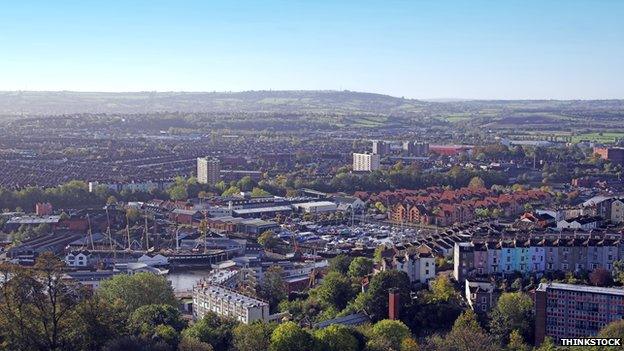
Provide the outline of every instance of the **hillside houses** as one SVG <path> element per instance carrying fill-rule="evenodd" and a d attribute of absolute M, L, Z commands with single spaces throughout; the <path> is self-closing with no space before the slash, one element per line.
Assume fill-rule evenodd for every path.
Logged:
<path fill-rule="evenodd" d="M 516 273 L 527 274 L 536 274 L 540 275 L 549 272 L 570 272 L 591 271 L 598 268 L 603 268 L 612 271 L 614 262 L 622 257 L 621 235 L 604 233 L 596 234 L 571 234 L 567 233 L 557 235 L 539 234 L 526 236 L 510 237 L 491 236 L 483 238 L 476 238 L 470 241 L 456 243 L 454 249 L 454 276 L 456 280 L 461 282 L 468 277 L 475 276 L 503 275 Z"/>
<path fill-rule="evenodd" d="M 526 190 L 510 193 L 500 193 L 484 188 L 463 188 L 452 190 L 436 187 L 423 190 L 399 190 L 392 192 L 387 191 L 372 195 L 368 197 L 371 202 L 379 201 L 385 204 L 390 208 L 389 218 L 393 221 L 403 223 L 412 223 L 433 224 L 441 226 L 447 226 L 457 223 L 469 222 L 479 217 L 479 209 L 482 217 L 495 214 L 502 217 L 510 217 L 523 213 L 526 204 L 550 203 L 552 196 L 547 192 L 539 190 Z"/>

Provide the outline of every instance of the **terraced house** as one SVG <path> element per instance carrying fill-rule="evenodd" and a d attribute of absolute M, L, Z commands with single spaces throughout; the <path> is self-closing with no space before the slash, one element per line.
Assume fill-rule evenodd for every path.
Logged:
<path fill-rule="evenodd" d="M 392 221 L 403 223 L 412 223 L 433 224 L 441 226 L 448 226 L 458 223 L 464 223 L 477 219 L 479 210 L 490 215 L 509 217 L 520 214 L 524 211 L 524 204 L 547 203 L 551 201 L 551 194 L 538 190 L 527 190 L 510 193 L 500 193 L 484 188 L 463 188 L 455 190 L 451 190 L 435 187 L 422 190 L 399 190 L 392 192 L 384 192 L 371 196 L 373 200 L 388 204 L 391 209 L 389 217 Z"/>
<path fill-rule="evenodd" d="M 508 239 L 496 238 L 482 238 L 473 240 L 469 242 L 456 242 L 454 248 L 454 278 L 459 281 L 464 281 L 467 277 L 518 273 L 527 274 L 541 274 L 558 271 L 568 272 L 591 271 L 598 268 L 604 268 L 610 271 L 613 269 L 613 263 L 623 257 L 623 247 L 620 234 L 602 234 L 598 235 L 582 234 L 570 235 L 546 235 Z"/>

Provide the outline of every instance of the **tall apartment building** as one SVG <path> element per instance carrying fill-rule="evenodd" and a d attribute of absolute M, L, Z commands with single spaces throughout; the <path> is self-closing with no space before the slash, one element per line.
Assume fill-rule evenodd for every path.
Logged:
<path fill-rule="evenodd" d="M 420 142 L 404 141 L 402 145 L 402 148 L 404 152 L 411 156 L 419 156 L 417 157 L 427 156 L 429 152 L 429 144 L 425 142 Z"/>
<path fill-rule="evenodd" d="M 204 157 L 197 159 L 197 179 L 199 183 L 204 184 L 208 184 L 213 185 L 220 181 L 221 163 L 219 159 L 215 158 Z"/>
<path fill-rule="evenodd" d="M 364 153 L 353 153 L 353 171 L 368 171 L 368 172 L 380 169 L 380 155 L 376 154 Z"/>
<path fill-rule="evenodd" d="M 213 312 L 221 316 L 228 317 L 243 323 L 248 324 L 258 321 L 269 321 L 269 305 L 267 302 L 241 294 L 228 288 L 216 285 L 211 285 L 205 282 L 201 282 L 193 288 L 193 315 L 196 320 L 202 319 L 208 312 Z"/>
<path fill-rule="evenodd" d="M 595 336 L 605 326 L 610 323 L 624 318 L 624 288 L 606 288 L 590 286 L 555 283 L 540 283 L 535 295 L 535 331 L 536 345 L 542 343 L 547 335 L 557 341 L 562 338 L 578 338 Z"/>
<path fill-rule="evenodd" d="M 387 142 L 379 140 L 373 140 L 372 145 L 372 153 L 375 154 L 382 156 L 386 155 L 390 153 L 390 146 Z"/>

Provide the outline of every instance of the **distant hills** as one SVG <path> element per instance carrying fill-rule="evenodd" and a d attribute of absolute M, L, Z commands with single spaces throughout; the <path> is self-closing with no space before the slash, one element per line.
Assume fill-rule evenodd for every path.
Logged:
<path fill-rule="evenodd" d="M 137 114 L 174 113 L 201 114 L 213 123 L 242 120 L 248 123 L 270 120 L 272 125 L 279 125 L 279 121 L 306 121 L 306 127 L 323 127 L 400 128 L 407 123 L 424 126 L 445 123 L 475 128 L 513 128 L 520 126 L 525 129 L 597 129 L 624 128 L 624 100 L 448 100 L 427 101 L 394 97 L 380 94 L 345 91 L 258 91 L 236 92 L 137 92 L 119 93 L 59 91 L 55 92 L 11 91 L 0 93 L 0 116 L 24 117 L 75 114 Z"/>
<path fill-rule="evenodd" d="M 0 92 L 0 115 L 50 115 L 84 113 L 139 113 L 162 112 L 234 112 L 295 113 L 368 114 L 393 115 L 420 114 L 432 103 L 377 94 L 346 91 L 264 91 L 230 92 L 142 92 L 121 93 L 79 92 L 62 91 L 55 92 L 14 91 L 10 92 Z"/>

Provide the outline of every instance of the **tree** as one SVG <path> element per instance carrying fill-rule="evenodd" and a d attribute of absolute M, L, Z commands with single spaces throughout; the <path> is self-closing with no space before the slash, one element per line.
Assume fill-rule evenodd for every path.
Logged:
<path fill-rule="evenodd" d="M 375 207 L 379 212 L 384 213 L 388 210 L 387 209 L 382 202 L 376 202 L 375 205 Z"/>
<path fill-rule="evenodd" d="M 178 351 L 212 351 L 214 350 L 211 344 L 199 341 L 199 340 L 189 337 L 183 337 L 178 345 Z M 256 350 L 261 350 L 260 348 Z"/>
<path fill-rule="evenodd" d="M 399 351 L 404 340 L 411 337 L 411 333 L 408 327 L 403 322 L 394 320 L 381 320 L 373 325 L 367 347 L 372 350 L 395 350 Z"/>
<path fill-rule="evenodd" d="M 342 325 L 334 324 L 325 328 L 315 331 L 314 335 L 317 340 L 319 345 L 322 349 L 328 351 L 358 351 L 359 343 L 348 327 Z"/>
<path fill-rule="evenodd" d="M 342 254 L 341 254 L 329 260 L 329 271 L 333 271 L 338 272 L 342 274 L 347 274 L 349 269 L 350 264 L 353 258 L 350 257 Z"/>
<path fill-rule="evenodd" d="M 604 287 L 612 285 L 613 281 L 611 273 L 604 268 L 600 267 L 592 271 L 589 276 L 589 280 L 593 286 L 597 286 Z"/>
<path fill-rule="evenodd" d="M 350 280 L 345 276 L 338 272 L 332 271 L 327 274 L 320 285 L 315 290 L 317 298 L 322 304 L 334 307 L 339 311 L 345 308 L 347 304 L 352 298 L 354 294 L 352 289 Z"/>
<path fill-rule="evenodd" d="M 182 338 L 192 338 L 205 343 L 209 343 L 215 350 L 227 350 L 231 344 L 232 340 L 232 331 L 237 323 L 233 320 L 223 318 L 212 312 L 208 312 L 201 320 L 197 321 L 182 332 Z"/>
<path fill-rule="evenodd" d="M 383 256 L 383 253 L 386 249 L 385 245 L 380 245 L 376 247 L 374 253 L 374 262 L 380 264 L 382 260 Z"/>
<path fill-rule="evenodd" d="M 535 351 L 556 351 L 560 349 L 558 348 L 550 337 L 546 337 L 544 341 L 539 347 L 540 348 L 535 349 Z"/>
<path fill-rule="evenodd" d="M 254 197 L 263 197 L 270 196 L 271 194 L 263 189 L 258 187 L 254 187 L 251 192 L 251 196 Z"/>
<path fill-rule="evenodd" d="M 129 223 L 132 224 L 137 222 L 140 216 L 140 214 L 139 210 L 133 207 L 131 207 L 126 209 L 126 217 Z"/>
<path fill-rule="evenodd" d="M 485 186 L 485 182 L 479 177 L 473 177 L 470 181 L 468 185 L 468 187 L 473 188 L 484 188 Z"/>
<path fill-rule="evenodd" d="M 350 263 L 348 271 L 349 276 L 356 278 L 361 278 L 368 275 L 372 273 L 373 267 L 373 262 L 371 259 L 364 257 L 357 257 Z"/>
<path fill-rule="evenodd" d="M 225 190 L 222 194 L 222 196 L 227 197 L 239 194 L 241 193 L 241 189 L 235 186 L 231 186 Z"/>
<path fill-rule="evenodd" d="M 258 236 L 257 241 L 260 245 L 261 245 L 266 249 L 274 249 L 278 245 L 280 241 L 271 230 L 267 230 L 262 233 L 262 234 Z"/>
<path fill-rule="evenodd" d="M 259 288 L 259 295 L 268 301 L 272 309 L 276 308 L 278 303 L 282 300 L 284 300 L 287 296 L 286 290 L 287 291 L 285 283 L 282 276 L 283 269 L 278 266 L 272 266 L 267 269 L 264 275 L 262 282 Z"/>
<path fill-rule="evenodd" d="M 276 325 L 272 323 L 257 322 L 250 324 L 238 324 L 233 330 L 233 340 L 232 345 L 236 351 L 251 351 L 268 350 L 270 343 L 271 336 L 276 326 Z"/>
<path fill-rule="evenodd" d="M 288 322 L 280 324 L 276 327 L 271 336 L 271 341 L 269 349 L 271 351 L 307 351 L 312 350 L 314 343 L 312 336 L 305 330 L 293 322 Z"/>
<path fill-rule="evenodd" d="M 410 282 L 406 273 L 402 271 L 391 270 L 381 272 L 373 276 L 370 281 L 368 290 L 358 295 L 353 306 L 356 310 L 364 310 L 375 320 L 379 320 L 385 318 L 388 312 L 388 291 L 394 288 L 398 289 L 401 304 L 407 304 L 410 300 Z"/>
<path fill-rule="evenodd" d="M 4 348 L 16 350 L 52 350 L 71 349 L 74 343 L 72 329 L 75 324 L 74 316 L 80 303 L 86 296 L 86 291 L 76 283 L 71 282 L 64 279 L 63 263 L 51 253 L 43 253 L 37 259 L 33 269 L 3 265 L 0 269 L 4 282 L 0 288 L 0 327 L 2 331 Z"/>
<path fill-rule="evenodd" d="M 514 292 L 512 293 L 503 293 L 500 297 L 491 315 L 490 329 L 493 335 L 503 344 L 507 344 L 511 332 L 515 330 L 526 340 L 533 340 L 533 325 L 534 321 L 533 310 L 533 301 L 529 296 L 521 292 Z"/>
<path fill-rule="evenodd" d="M 624 339 L 624 320 L 620 320 L 612 322 L 600 330 L 598 337 L 603 338 L 617 338 Z"/>
<path fill-rule="evenodd" d="M 119 306 L 114 306 L 109 304 L 97 295 L 93 295 L 83 300 L 76 306 L 75 317 L 71 319 L 72 323 L 70 337 L 73 341 L 73 349 L 86 351 L 91 350 L 100 350 L 109 341 L 119 337 L 123 334 L 126 326 L 126 321 L 123 317 L 122 313 L 119 313 Z"/>
<path fill-rule="evenodd" d="M 156 344 L 166 344 L 172 348 L 177 346 L 179 342 L 180 338 L 180 333 L 176 330 L 171 325 L 159 324 L 154 327 L 152 331 L 147 334 L 143 334 L 144 337 L 148 337 L 150 338 L 145 340 L 150 340 L 156 342 Z"/>
<path fill-rule="evenodd" d="M 179 200 L 183 200 L 188 198 L 188 194 L 186 186 L 182 184 L 177 184 L 168 188 L 167 191 L 168 194 L 171 199 L 176 201 Z"/>
<path fill-rule="evenodd" d="M 250 176 L 245 176 L 239 180 L 236 185 L 239 188 L 243 191 L 248 191 L 252 190 L 254 183 Z"/>
<path fill-rule="evenodd" d="M 128 327 L 134 334 L 151 337 L 154 335 L 156 327 L 161 325 L 170 326 L 178 333 L 182 331 L 186 325 L 186 323 L 181 317 L 181 315 L 177 308 L 170 305 L 158 304 L 153 304 L 151 305 L 145 305 L 138 308 L 131 314 L 128 323 Z"/>
<path fill-rule="evenodd" d="M 522 336 L 517 330 L 513 330 L 510 335 L 509 338 L 509 343 L 507 347 L 507 351 L 530 351 L 530 347 L 526 344 Z"/>
<path fill-rule="evenodd" d="M 431 343 L 436 351 L 471 351 L 475 350 L 486 351 L 493 351 L 501 349 L 494 344 L 493 341 L 485 331 L 480 326 L 473 311 L 468 310 L 457 318 L 451 330 L 445 337 L 437 336 L 432 338 Z"/>
<path fill-rule="evenodd" d="M 437 276 L 431 284 L 431 300 L 434 302 L 446 302 L 455 296 L 455 291 L 453 286 L 449 280 L 447 275 L 442 274 Z"/>
<path fill-rule="evenodd" d="M 112 195 L 111 195 L 107 198 L 106 203 L 108 205 L 112 205 L 117 203 L 118 201 L 116 197 Z"/>
<path fill-rule="evenodd" d="M 420 351 L 420 347 L 417 342 L 414 338 L 409 337 L 404 339 L 403 339 L 402 343 L 401 341 L 400 351 Z"/>
<path fill-rule="evenodd" d="M 164 276 L 160 276 L 150 273 L 139 273 L 132 275 L 117 275 L 107 280 L 103 281 L 96 293 L 112 304 L 120 304 L 124 306 L 124 310 L 128 315 L 140 307 L 145 305 L 158 304 L 165 304 L 173 306 L 177 306 L 177 301 L 174 295 L 171 285 Z"/>
<path fill-rule="evenodd" d="M 624 284 L 624 260 L 619 260 L 614 262 L 613 272 L 613 276 L 615 281 L 621 284 Z"/>

